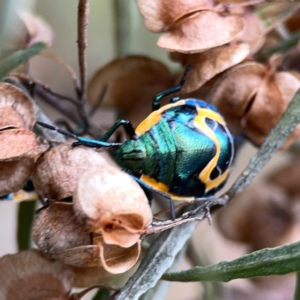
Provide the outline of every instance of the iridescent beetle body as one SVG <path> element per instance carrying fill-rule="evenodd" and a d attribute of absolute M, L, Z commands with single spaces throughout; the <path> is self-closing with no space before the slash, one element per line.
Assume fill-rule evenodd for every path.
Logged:
<path fill-rule="evenodd" d="M 151 113 L 135 130 L 138 139 L 130 139 L 117 149 L 115 156 L 117 163 L 126 170 L 138 177 L 141 182 L 155 190 L 167 194 L 172 200 L 192 200 L 212 195 L 222 187 L 226 181 L 233 156 L 233 139 L 222 117 L 217 111 L 215 107 L 197 99 L 185 99 L 165 106 Z"/>
<path fill-rule="evenodd" d="M 224 120 L 215 107 L 201 100 L 193 99 L 180 100 L 177 96 L 171 99 L 171 103 L 160 108 L 160 99 L 180 90 L 186 79 L 186 75 L 190 68 L 187 68 L 179 85 L 162 92 L 156 96 L 152 104 L 153 112 L 134 130 L 129 120 L 119 120 L 98 140 L 81 137 L 74 134 L 44 123 L 36 122 L 45 127 L 78 140 L 72 145 L 77 146 L 81 145 L 98 148 L 105 147 L 118 147 L 115 156 L 117 163 L 127 172 L 146 190 L 154 191 L 171 200 L 170 205 L 171 215 L 174 220 L 175 216 L 173 200 L 198 200 L 212 195 L 223 187 L 227 179 L 234 154 L 233 138 L 226 125 Z M 123 126 L 129 138 L 123 144 L 106 142 L 119 126 Z"/>

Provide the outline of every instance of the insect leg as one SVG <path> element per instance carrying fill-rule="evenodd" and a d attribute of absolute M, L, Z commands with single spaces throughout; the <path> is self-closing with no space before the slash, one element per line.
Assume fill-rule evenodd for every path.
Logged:
<path fill-rule="evenodd" d="M 105 142 L 109 139 L 114 132 L 122 125 L 129 138 L 130 139 L 137 140 L 138 138 L 132 125 L 129 120 L 119 119 L 114 125 L 110 127 L 106 133 L 100 138 L 100 141 Z"/>
<path fill-rule="evenodd" d="M 171 88 L 161 92 L 155 96 L 155 97 L 152 103 L 152 111 L 158 110 L 160 107 L 160 100 L 165 97 L 172 94 L 177 92 L 180 91 L 184 83 L 185 83 L 188 72 L 191 70 L 192 66 L 190 64 L 186 69 L 180 82 L 179 85 L 177 85 Z M 173 97 L 171 100 L 172 103 L 177 101 L 181 98 L 179 97 Z"/>
<path fill-rule="evenodd" d="M 138 178 L 130 174 L 129 174 L 142 188 L 152 192 L 154 192 L 160 195 L 165 198 L 167 198 L 170 202 L 170 212 L 172 220 L 176 219 L 175 218 L 175 212 L 174 203 L 171 197 L 167 194 L 158 190 L 153 189 L 152 187 L 144 182 Z M 147 193 L 146 194 L 147 196 Z"/>
<path fill-rule="evenodd" d="M 82 145 L 89 147 L 97 148 L 106 147 L 117 147 L 123 144 L 121 143 L 108 143 L 104 141 L 100 140 L 95 140 L 83 137 L 80 137 L 74 134 L 56 127 L 42 122 L 35 122 L 39 125 L 54 131 L 56 131 L 66 136 L 76 139 L 78 142 L 73 143 L 73 145 L 74 147 Z"/>

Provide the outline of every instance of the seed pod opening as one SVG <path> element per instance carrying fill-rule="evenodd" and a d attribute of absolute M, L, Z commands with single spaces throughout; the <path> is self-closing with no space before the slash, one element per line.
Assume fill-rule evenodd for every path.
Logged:
<path fill-rule="evenodd" d="M 127 174 L 114 167 L 108 165 L 104 168 L 95 168 L 84 173 L 80 179 L 74 197 L 74 209 L 78 220 L 93 232 L 103 235 L 104 243 L 118 245 L 122 247 L 130 247 L 138 241 L 140 236 L 150 224 L 152 219 L 152 213 L 147 199 L 143 191 L 137 183 Z"/>

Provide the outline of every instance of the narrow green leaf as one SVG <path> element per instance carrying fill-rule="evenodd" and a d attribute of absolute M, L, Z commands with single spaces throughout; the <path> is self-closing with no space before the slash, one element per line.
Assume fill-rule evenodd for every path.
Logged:
<path fill-rule="evenodd" d="M 36 203 L 35 199 L 34 201 L 23 201 L 19 203 L 18 210 L 17 236 L 18 250 L 25 250 L 30 248 L 31 230 L 32 225 L 34 217 L 36 204 Z"/>
<path fill-rule="evenodd" d="M 300 300 L 300 273 L 298 270 L 296 278 L 296 285 L 294 297 L 294 300 Z"/>
<path fill-rule="evenodd" d="M 46 44 L 41 42 L 39 42 L 23 50 L 20 50 L 13 53 L 4 59 L 0 61 L 0 81 L 4 81 L 2 80 L 13 70 L 23 63 L 28 60 L 42 51 L 46 48 Z"/>
<path fill-rule="evenodd" d="M 170 281 L 180 281 L 184 282 L 197 281 L 222 281 L 227 282 L 234 279 L 241 278 L 250 278 L 260 276 L 277 275 L 281 275 L 300 270 L 300 242 L 293 243 L 274 248 L 268 248 L 251 253 L 231 261 L 224 261 L 217 264 L 203 267 L 195 267 L 185 271 L 169 273 L 162 276 L 162 279 Z"/>
<path fill-rule="evenodd" d="M 102 288 L 95 294 L 95 295 L 92 300 L 105 300 L 109 299 L 110 295 L 110 291 L 108 289 Z"/>

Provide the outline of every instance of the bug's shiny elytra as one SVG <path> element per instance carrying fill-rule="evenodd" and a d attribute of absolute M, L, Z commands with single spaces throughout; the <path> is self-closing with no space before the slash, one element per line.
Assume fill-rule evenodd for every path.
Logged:
<path fill-rule="evenodd" d="M 212 195 L 223 187 L 228 176 L 234 153 L 233 138 L 227 127 L 223 118 L 215 107 L 201 100 L 195 99 L 188 99 L 180 100 L 178 96 L 172 98 L 171 103 L 160 108 L 160 100 L 164 97 L 179 91 L 184 83 L 190 67 L 188 67 L 179 85 L 162 92 L 156 96 L 152 104 L 153 112 L 134 130 L 129 120 L 119 120 L 98 140 L 82 137 L 47 124 L 36 122 L 40 125 L 77 139 L 73 146 L 83 145 L 89 147 L 119 147 L 115 154 L 116 161 L 127 172 L 146 190 L 155 191 L 170 200 L 172 218 L 175 218 L 173 200 L 198 200 Z M 123 126 L 129 137 L 123 144 L 106 142 L 119 126 Z"/>
<path fill-rule="evenodd" d="M 148 186 L 169 196 L 174 200 L 192 200 L 212 195 L 222 187 L 226 181 L 233 156 L 233 139 L 227 127 L 223 118 L 218 112 L 215 107 L 197 99 L 185 99 L 165 106 L 153 112 L 136 128 L 135 132 L 138 137 L 137 139 L 130 139 L 117 149 L 115 156 L 117 163 L 132 174 L 140 174 L 139 180 Z"/>

